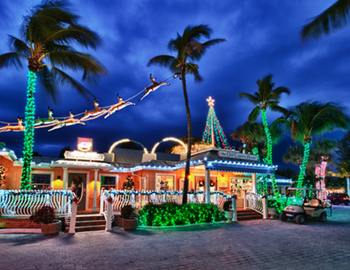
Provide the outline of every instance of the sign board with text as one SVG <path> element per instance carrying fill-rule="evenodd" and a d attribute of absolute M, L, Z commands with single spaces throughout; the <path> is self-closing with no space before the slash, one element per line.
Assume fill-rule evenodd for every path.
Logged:
<path fill-rule="evenodd" d="M 240 159 L 253 161 L 257 161 L 257 156 L 249 154 L 245 154 L 237 152 L 229 151 L 218 151 L 218 156 L 220 157 L 227 158 Z"/>

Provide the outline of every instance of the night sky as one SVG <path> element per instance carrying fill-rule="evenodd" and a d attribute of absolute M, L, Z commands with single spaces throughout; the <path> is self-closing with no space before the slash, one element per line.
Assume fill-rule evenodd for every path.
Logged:
<path fill-rule="evenodd" d="M 95 51 L 89 50 L 108 70 L 108 75 L 100 78 L 95 85 L 82 82 L 98 100 L 101 107 L 117 103 L 117 94 L 125 100 L 135 95 L 150 84 L 150 73 L 160 81 L 172 75 L 168 69 L 155 66 L 146 67 L 148 62 L 154 56 L 171 53 L 167 48 L 168 42 L 189 25 L 207 24 L 213 31 L 211 38 L 225 38 L 227 42 L 211 47 L 198 63 L 203 82 L 197 84 L 191 75 L 186 76 L 194 136 L 201 138 L 204 130 L 208 107 L 206 100 L 210 95 L 215 101 L 215 112 L 227 136 L 246 121 L 254 105 L 237 97 L 239 92 L 253 92 L 257 90 L 256 81 L 271 73 L 276 86 L 284 86 L 290 89 L 291 96 L 282 96 L 280 105 L 286 108 L 307 100 L 327 102 L 332 101 L 348 107 L 350 78 L 349 74 L 350 50 L 350 27 L 315 41 L 303 42 L 300 38 L 300 29 L 311 19 L 336 1 L 310 0 L 306 1 L 284 0 L 260 1 L 255 0 L 235 1 L 224 0 L 218 1 L 205 0 L 147 1 L 73 0 L 73 8 L 81 17 L 80 23 L 99 33 L 104 44 Z M 169 86 L 163 86 L 140 102 L 138 96 L 131 100 L 138 104 L 118 111 L 106 119 L 101 118 L 86 122 L 86 126 L 76 125 L 49 132 L 45 129 L 36 129 L 34 150 L 45 156 L 57 157 L 61 148 L 68 145 L 75 150 L 77 137 L 93 137 L 95 152 L 107 152 L 112 143 L 120 139 L 127 138 L 141 142 L 150 150 L 155 143 L 168 136 L 181 137 L 187 135 L 187 122 L 181 80 L 172 79 Z M 16 123 L 17 116 L 24 117 L 26 99 L 27 69 L 18 70 L 11 68 L 0 70 L 0 122 Z M 70 109 L 75 115 L 93 108 L 93 97 L 86 99 L 67 86 L 61 87 L 57 104 L 53 103 L 52 99 L 38 84 L 36 95 L 36 115 L 46 119 L 48 106 L 53 107 L 55 117 L 68 116 Z M 32 0 L 6 0 L 0 2 L 0 54 L 9 52 L 8 34 L 19 37 L 19 27 L 26 12 L 31 6 L 40 2 Z M 19 132 L 0 133 L 0 142 L 4 142 L 21 157 L 23 147 L 23 133 Z M 280 115 L 268 112 L 268 122 L 272 121 Z M 76 78 L 80 79 L 83 74 L 67 72 Z M 333 138 L 341 139 L 343 132 L 336 132 Z M 287 140 L 282 140 L 281 145 L 287 147 Z M 230 145 L 235 143 L 229 138 Z M 164 145 L 169 147 L 171 142 Z"/>

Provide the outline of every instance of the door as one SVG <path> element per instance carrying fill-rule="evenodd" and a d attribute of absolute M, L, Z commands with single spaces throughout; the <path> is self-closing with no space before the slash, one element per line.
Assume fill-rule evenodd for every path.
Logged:
<path fill-rule="evenodd" d="M 78 210 L 86 210 L 85 206 L 86 202 L 86 189 L 87 185 L 86 181 L 87 177 L 85 173 L 69 173 L 68 180 L 68 186 L 71 187 L 72 187 L 74 183 L 75 187 L 75 191 L 74 191 L 79 199 L 80 199 L 78 206 Z"/>

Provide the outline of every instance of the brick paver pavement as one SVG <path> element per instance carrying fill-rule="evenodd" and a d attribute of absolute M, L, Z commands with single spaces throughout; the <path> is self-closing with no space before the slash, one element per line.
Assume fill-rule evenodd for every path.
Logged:
<path fill-rule="evenodd" d="M 142 229 L 132 232 L 125 232 L 119 228 L 114 228 L 113 232 L 98 231 L 77 233 L 73 237 L 63 233 L 55 237 L 45 237 L 40 234 L 0 234 L 0 269 L 174 269 L 309 269 L 350 269 L 350 206 L 337 206 L 329 220 L 325 223 L 313 221 L 303 225 L 298 225 L 293 222 L 282 222 L 278 220 L 265 220 L 245 221 L 230 225 L 222 225 L 173 229 L 151 230 Z"/>

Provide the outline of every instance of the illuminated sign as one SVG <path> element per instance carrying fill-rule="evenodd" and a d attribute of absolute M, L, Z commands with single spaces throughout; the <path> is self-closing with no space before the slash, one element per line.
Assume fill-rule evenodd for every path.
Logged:
<path fill-rule="evenodd" d="M 257 161 L 257 156 L 253 155 L 240 153 L 236 152 L 228 151 L 218 151 L 218 155 L 219 157 L 228 158 L 242 159 L 246 160 Z"/>
<path fill-rule="evenodd" d="M 86 138 L 78 137 L 77 149 L 80 151 L 87 152 L 92 152 L 93 148 L 93 139 L 89 138 Z"/>
<path fill-rule="evenodd" d="M 105 157 L 103 154 L 99 154 L 95 152 L 91 152 L 73 151 L 65 151 L 64 156 L 67 159 L 83 160 L 96 161 L 103 161 Z"/>

